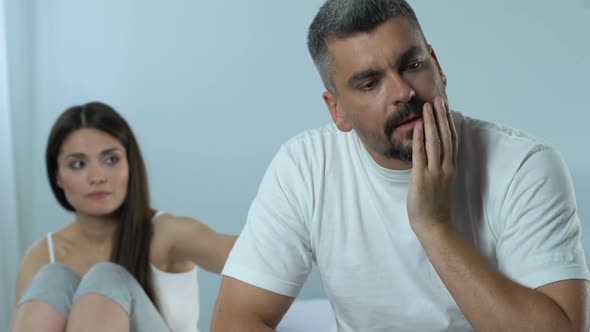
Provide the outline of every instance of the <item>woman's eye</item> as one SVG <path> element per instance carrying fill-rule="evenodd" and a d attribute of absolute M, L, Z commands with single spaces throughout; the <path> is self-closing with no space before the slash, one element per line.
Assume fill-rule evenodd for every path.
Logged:
<path fill-rule="evenodd" d="M 119 160 L 119 158 L 120 157 L 112 155 L 114 156 L 109 156 L 105 158 L 105 163 L 108 165 L 112 165 L 116 164 Z"/>
<path fill-rule="evenodd" d="M 69 167 L 73 169 L 80 169 L 84 167 L 85 166 L 85 162 L 82 160 L 76 160 L 71 162 L 70 161 Z"/>

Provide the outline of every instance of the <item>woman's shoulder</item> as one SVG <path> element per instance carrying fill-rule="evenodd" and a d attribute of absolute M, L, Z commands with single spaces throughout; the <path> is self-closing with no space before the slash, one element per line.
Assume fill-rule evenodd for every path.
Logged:
<path fill-rule="evenodd" d="M 52 249 L 55 253 L 57 247 L 63 242 L 69 242 L 68 237 L 70 224 L 67 226 L 54 232 L 49 233 L 39 239 L 29 247 L 25 253 L 23 260 L 23 264 L 38 265 L 42 266 L 51 262 Z"/>
<path fill-rule="evenodd" d="M 50 256 L 48 236 L 44 236 L 38 240 L 29 247 L 25 253 L 22 263 L 22 265 L 28 264 L 29 265 L 44 265 L 50 262 Z"/>
<path fill-rule="evenodd" d="M 196 219 L 190 217 L 178 216 L 167 214 L 161 216 L 155 221 L 153 242 L 152 259 L 165 256 L 168 262 L 176 262 L 180 265 L 185 266 L 196 264 L 211 272 L 220 273 L 224 265 L 228 255 L 236 239 L 237 236 L 218 233 L 206 224 Z"/>
<path fill-rule="evenodd" d="M 153 235 L 151 247 L 151 263 L 161 270 L 169 272 L 182 272 L 194 268 L 195 265 L 185 260 L 177 260 L 173 254 L 173 249 L 187 230 L 186 225 L 195 224 L 196 220 L 189 217 L 180 216 L 165 212 L 157 214 L 152 220 L 154 224 L 153 229 Z"/>
<path fill-rule="evenodd" d="M 191 217 L 177 215 L 167 212 L 158 214 L 152 219 L 154 225 L 153 228 L 153 237 L 152 241 L 162 250 L 169 252 L 172 248 L 180 239 L 189 234 L 194 232 L 195 228 L 207 227 L 205 224 Z"/>
<path fill-rule="evenodd" d="M 178 227 L 177 225 L 184 218 L 168 212 L 157 211 L 155 215 L 152 217 L 153 229 L 153 237 L 152 241 L 156 244 L 162 249 L 167 248 L 174 243 Z"/>
<path fill-rule="evenodd" d="M 157 237 L 163 233 L 169 233 L 174 226 L 174 224 L 178 222 L 179 217 L 168 212 L 157 211 L 152 218 L 154 232 L 154 236 Z M 168 235 L 170 234 L 165 234 Z"/>
<path fill-rule="evenodd" d="M 186 227 L 198 225 L 205 225 L 197 220 L 191 217 L 175 215 L 167 212 L 162 212 L 158 211 L 151 220 L 154 224 L 154 234 L 159 236 L 159 233 L 163 233 L 168 236 L 184 231 Z"/>
<path fill-rule="evenodd" d="M 45 236 L 38 240 L 29 247 L 25 253 L 21 263 L 20 268 L 18 273 L 16 289 L 17 301 L 19 300 L 30 281 L 44 265 L 50 263 L 50 254 L 47 237 Z"/>

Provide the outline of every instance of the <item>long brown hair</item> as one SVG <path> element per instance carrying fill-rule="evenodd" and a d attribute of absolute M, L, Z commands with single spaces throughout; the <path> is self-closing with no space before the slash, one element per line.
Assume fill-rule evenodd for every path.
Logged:
<path fill-rule="evenodd" d="M 67 210 L 75 212 L 71 204 L 67 201 L 64 191 L 58 186 L 56 181 L 58 169 L 57 159 L 63 144 L 67 137 L 77 130 L 85 128 L 93 128 L 104 132 L 116 139 L 125 147 L 129 168 L 127 195 L 122 204 L 116 212 L 119 220 L 115 232 L 111 254 L 111 261 L 124 267 L 135 277 L 154 304 L 157 304 L 152 286 L 151 275 L 149 267 L 149 252 L 153 229 L 151 218 L 153 214 L 150 208 L 150 203 L 146 168 L 138 145 L 132 130 L 125 120 L 112 108 L 104 103 L 92 102 L 86 104 L 72 107 L 63 112 L 53 125 L 48 140 L 45 157 L 48 177 L 51 188 L 58 202 Z"/>

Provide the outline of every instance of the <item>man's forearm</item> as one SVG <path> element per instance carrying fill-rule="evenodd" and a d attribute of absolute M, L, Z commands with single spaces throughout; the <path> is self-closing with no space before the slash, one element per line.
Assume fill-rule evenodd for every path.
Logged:
<path fill-rule="evenodd" d="M 573 331 L 572 323 L 559 305 L 548 296 L 540 292 L 515 283 L 494 269 L 479 252 L 456 231 L 450 223 L 444 222 L 422 229 L 415 229 L 416 234 L 436 271 L 458 305 L 475 330 L 480 331 Z"/>

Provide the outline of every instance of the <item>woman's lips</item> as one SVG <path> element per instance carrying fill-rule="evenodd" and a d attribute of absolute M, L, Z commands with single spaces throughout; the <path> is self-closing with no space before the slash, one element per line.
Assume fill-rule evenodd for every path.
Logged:
<path fill-rule="evenodd" d="M 94 200 L 99 200 L 104 198 L 110 195 L 110 193 L 108 192 L 93 192 L 89 194 L 88 193 L 87 197 Z"/>

